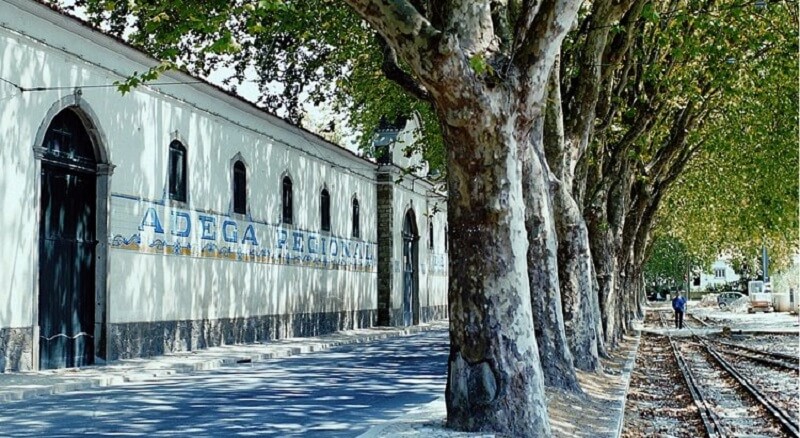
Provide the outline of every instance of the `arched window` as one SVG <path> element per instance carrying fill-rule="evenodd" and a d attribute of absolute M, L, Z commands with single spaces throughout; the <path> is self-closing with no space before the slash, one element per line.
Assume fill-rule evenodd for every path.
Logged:
<path fill-rule="evenodd" d="M 292 182 L 289 176 L 284 176 L 282 184 L 282 222 L 288 224 L 293 224 L 293 208 L 292 204 L 293 196 Z"/>
<path fill-rule="evenodd" d="M 352 204 L 352 236 L 356 238 L 360 238 L 360 227 L 359 208 L 359 204 L 358 200 L 354 198 Z"/>
<path fill-rule="evenodd" d="M 433 249 L 434 247 L 434 230 L 433 221 L 429 222 L 429 249 Z"/>
<path fill-rule="evenodd" d="M 172 141 L 169 146 L 169 162 L 168 189 L 169 199 L 186 203 L 187 197 L 186 148 L 178 141 Z"/>
<path fill-rule="evenodd" d="M 330 231 L 331 227 L 330 210 L 330 197 L 329 193 L 327 189 L 322 189 L 320 197 L 320 208 L 321 222 L 320 226 L 322 231 Z"/>
<path fill-rule="evenodd" d="M 233 207 L 234 213 L 242 214 L 246 214 L 247 210 L 247 204 L 246 187 L 247 181 L 245 164 L 241 161 L 237 160 L 234 164 L 233 169 L 233 197 L 234 205 Z"/>

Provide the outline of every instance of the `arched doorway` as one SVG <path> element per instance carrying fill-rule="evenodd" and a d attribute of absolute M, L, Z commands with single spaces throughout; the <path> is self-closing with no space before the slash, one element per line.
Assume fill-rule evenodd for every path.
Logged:
<path fill-rule="evenodd" d="M 41 147 L 41 185 L 39 239 L 39 288 L 38 311 L 39 337 L 39 368 L 44 369 L 83 366 L 95 362 L 95 332 L 96 276 L 95 259 L 96 249 L 97 161 L 91 139 L 81 119 L 75 111 L 66 108 L 55 116 L 46 131 Z"/>
<path fill-rule="evenodd" d="M 418 269 L 418 245 L 419 235 L 413 210 L 409 209 L 405 216 L 402 235 L 403 240 L 403 324 L 406 326 L 419 324 L 419 292 Z"/>

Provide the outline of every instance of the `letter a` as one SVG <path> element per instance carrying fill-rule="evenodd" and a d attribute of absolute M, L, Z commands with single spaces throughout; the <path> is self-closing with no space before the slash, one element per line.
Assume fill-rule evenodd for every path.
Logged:
<path fill-rule="evenodd" d="M 164 233 L 164 231 L 161 224 L 156 209 L 151 207 L 147 209 L 142 220 L 138 229 L 141 231 L 144 231 L 145 227 L 150 227 L 154 229 L 155 233 L 162 234 Z"/>

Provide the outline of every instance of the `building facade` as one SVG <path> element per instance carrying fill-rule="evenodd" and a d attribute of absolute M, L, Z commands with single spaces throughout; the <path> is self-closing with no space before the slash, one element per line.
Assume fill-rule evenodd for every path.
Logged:
<path fill-rule="evenodd" d="M 704 291 L 710 288 L 725 286 L 739 281 L 740 277 L 735 271 L 731 265 L 728 257 L 719 257 L 711 266 L 711 274 L 704 271 L 693 274 L 692 291 Z"/>
<path fill-rule="evenodd" d="M 432 183 L 418 174 L 404 172 L 405 156 L 377 165 L 192 76 L 177 72 L 167 73 L 155 82 L 122 95 L 113 83 L 158 64 L 154 59 L 73 19 L 32 0 L 0 0 L 0 167 L 0 201 L 4 252 L 0 272 L 0 372 L 81 366 L 111 360 L 293 336 L 305 336 L 370 325 L 407 325 L 447 316 L 446 202 Z M 398 126 L 390 135 L 409 142 L 413 126 Z"/>

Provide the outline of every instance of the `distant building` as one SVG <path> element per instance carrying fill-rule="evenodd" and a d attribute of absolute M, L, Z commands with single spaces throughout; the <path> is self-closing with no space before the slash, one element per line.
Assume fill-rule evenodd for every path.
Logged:
<path fill-rule="evenodd" d="M 740 277 L 731 266 L 727 257 L 719 257 L 711 266 L 710 272 L 702 272 L 694 276 L 691 291 L 702 291 L 706 290 L 710 287 L 722 286 L 739 281 Z"/>

